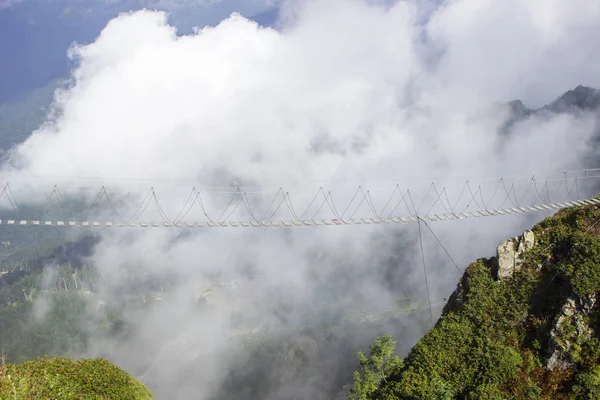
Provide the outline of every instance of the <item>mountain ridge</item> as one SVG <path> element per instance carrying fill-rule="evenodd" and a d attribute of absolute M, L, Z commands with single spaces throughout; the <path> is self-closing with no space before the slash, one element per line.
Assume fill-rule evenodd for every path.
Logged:
<path fill-rule="evenodd" d="M 600 399 L 600 309 L 598 299 L 600 291 L 600 206 L 584 206 L 565 209 L 544 220 L 522 235 L 499 244 L 495 257 L 479 259 L 469 265 L 435 325 L 412 349 L 403 361 L 391 357 L 394 344 L 389 337 L 380 338 L 371 348 L 371 358 L 361 360 L 361 369 L 355 373 L 355 382 L 349 398 L 365 400 L 378 399 L 588 399 Z"/>

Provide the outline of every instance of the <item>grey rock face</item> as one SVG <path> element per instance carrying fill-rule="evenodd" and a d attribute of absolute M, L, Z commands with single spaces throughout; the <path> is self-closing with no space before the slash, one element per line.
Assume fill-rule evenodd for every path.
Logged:
<path fill-rule="evenodd" d="M 573 363 L 569 355 L 569 351 L 574 344 L 580 345 L 591 338 L 594 332 L 585 319 L 591 312 L 597 301 L 596 296 L 592 295 L 579 299 L 574 296 L 569 297 L 555 318 L 553 323 L 553 327 L 550 333 L 550 338 L 548 352 L 550 356 L 547 362 L 547 368 L 551 370 L 557 369 L 567 369 L 571 367 Z"/>
<path fill-rule="evenodd" d="M 521 268 L 523 261 L 521 258 L 524 252 L 532 248 L 535 244 L 535 234 L 529 230 L 524 232 L 522 236 L 510 239 L 497 246 L 497 279 L 502 280 L 510 278 L 515 272 Z"/>
<path fill-rule="evenodd" d="M 559 98 L 543 108 L 542 110 L 557 113 L 561 113 L 587 111 L 592 111 L 600 107 L 600 90 L 580 85 L 576 87 L 576 88 L 565 93 Z"/>

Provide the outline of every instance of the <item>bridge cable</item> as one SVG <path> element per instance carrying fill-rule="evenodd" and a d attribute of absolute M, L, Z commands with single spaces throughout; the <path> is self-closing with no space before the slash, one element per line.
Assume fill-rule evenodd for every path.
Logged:
<path fill-rule="evenodd" d="M 451 213 L 444 203 L 442 197 L 441 199 L 441 194 L 444 194 L 447 200 L 446 188 L 444 187 L 441 192 L 438 193 L 438 191 L 434 184 L 434 190 L 435 192 L 438 196 L 440 203 L 444 208 L 444 209 L 447 213 Z M 431 210 L 431 208 L 428 212 L 428 215 Z"/>
<path fill-rule="evenodd" d="M 480 199 L 484 207 L 484 210 L 488 211 L 488 208 L 485 203 L 483 197 L 483 191 L 481 189 L 481 185 L 479 185 L 478 190 L 479 188 Z"/>
<path fill-rule="evenodd" d="M 369 191 L 367 189 L 366 193 L 362 187 L 359 187 L 363 195 L 365 200 L 371 211 L 372 213 L 373 211 L 374 216 L 377 216 L 377 214 L 372 206 L 369 201 L 368 196 Z"/>
<path fill-rule="evenodd" d="M 415 207 L 412 197 L 410 193 L 410 190 L 407 190 L 408 197 L 412 206 L 414 211 L 415 211 L 415 215 L 417 218 L 418 220 L 418 214 Z"/>
<path fill-rule="evenodd" d="M 313 215 L 311 219 L 313 222 L 315 218 L 319 213 L 325 204 L 326 202 L 326 198 L 325 198 L 318 209 L 317 210 Z"/>
<path fill-rule="evenodd" d="M 291 212 L 294 217 L 295 217 L 298 222 L 300 219 L 295 210 L 293 206 L 289 192 L 287 192 L 286 201 L 286 205 Z"/>
<path fill-rule="evenodd" d="M 6 192 L 6 196 L 8 201 L 13 209 L 16 209 L 13 203 L 13 202 L 8 194 L 8 192 L 9 184 L 7 183 L 4 188 L 1 194 L 0 195 L 0 199 Z"/>
<path fill-rule="evenodd" d="M 101 200 L 103 194 L 102 190 L 100 191 L 99 191 L 94 201 L 90 207 L 89 206 L 88 211 L 85 215 L 84 221 L 88 221 L 91 214 L 93 209 L 98 205 L 100 200 Z"/>
<path fill-rule="evenodd" d="M 429 287 L 426 268 L 424 253 L 421 228 L 420 222 L 421 220 L 417 213 L 416 217 L 417 219 L 419 238 L 420 248 L 423 267 L 425 284 L 426 288 L 427 299 L 431 324 L 431 328 L 433 328 L 433 317 L 431 305 Z M 409 198 L 414 210 L 414 203 L 410 194 L 408 191 Z"/>
<path fill-rule="evenodd" d="M 355 192 L 353 196 L 348 204 L 342 213 L 341 215 L 342 219 L 343 217 L 346 213 L 354 201 L 360 189 L 360 186 Z"/>
<path fill-rule="evenodd" d="M 59 190 L 57 186 L 58 185 L 55 185 L 55 189 L 57 198 L 62 208 L 62 204 L 64 201 L 62 195 L 61 195 Z"/>
<path fill-rule="evenodd" d="M 421 226 L 420 224 L 421 218 L 417 216 L 418 229 L 419 235 L 419 239 L 421 254 L 426 289 L 428 306 L 431 326 L 432 329 L 434 325 L 433 320 L 432 308 L 431 305 L 429 287 L 426 267 L 424 253 L 422 237 Z"/>
<path fill-rule="evenodd" d="M 331 201 L 331 205 L 333 208 L 333 212 L 337 218 L 343 222 L 342 218 L 340 215 L 339 211 L 338 211 L 334 201 L 333 200 L 333 195 L 331 194 L 331 190 L 328 190 L 327 192 L 327 196 L 325 197 L 326 199 L 328 195 L 329 197 L 329 201 Z M 330 202 L 326 203 L 329 204 L 329 203 Z"/>
<path fill-rule="evenodd" d="M 441 193 L 438 193 L 436 189 L 435 191 L 437 194 L 437 198 L 431 206 L 427 212 L 426 215 L 429 215 L 433 209 L 435 205 L 438 201 L 443 205 L 446 212 L 449 212 L 443 203 L 443 202 L 441 199 Z"/>
<path fill-rule="evenodd" d="M 127 225 L 127 222 L 121 217 L 109 196 L 107 192 L 105 187 L 103 186 L 102 188 L 104 195 L 106 198 L 116 217 L 124 224 Z"/>
<path fill-rule="evenodd" d="M 351 220 L 362 204 L 365 201 L 366 197 L 364 193 L 363 192 L 363 197 L 362 199 L 357 206 L 354 211 L 350 216 L 349 219 Z M 393 210 L 392 211 L 393 213 Z"/>
<path fill-rule="evenodd" d="M 419 205 L 418 209 L 416 210 L 416 214 L 418 214 L 426 199 L 433 185 L 433 182 L 429 187 L 427 191 L 423 197 L 423 198 L 420 204 Z"/>
<path fill-rule="evenodd" d="M 173 224 L 169 219 L 167 215 L 163 210 L 158 199 L 156 194 L 154 190 L 154 188 L 152 188 L 152 197 L 154 198 L 155 202 L 155 203 L 160 214 L 164 221 L 168 223 L 169 225 L 173 225 Z"/>
<path fill-rule="evenodd" d="M 471 198 L 462 212 L 465 212 L 471 205 L 474 202 L 480 210 L 483 209 L 478 203 L 476 197 L 476 195 L 480 189 L 474 193 L 473 193 L 469 183 L 469 181 L 467 181 L 467 185 L 470 195 L 471 193 Z"/>
<path fill-rule="evenodd" d="M 231 199 L 221 214 L 217 219 L 216 222 L 218 223 L 226 212 L 232 203 L 236 195 L 239 194 L 241 195 L 240 189 L 238 187 L 235 192 L 233 194 Z"/>
<path fill-rule="evenodd" d="M 321 186 L 311 201 L 306 209 L 303 213 L 300 218 L 300 220 L 303 220 L 306 214 L 310 209 L 310 208 L 318 196 L 322 191 L 323 190 L 322 186 Z"/>
<path fill-rule="evenodd" d="M 452 262 L 457 270 L 462 276 L 463 272 L 455 261 L 449 253 L 448 251 L 437 236 L 435 234 L 429 225 L 425 220 L 422 220 L 425 225 L 429 230 L 440 245 L 446 254 Z"/>
<path fill-rule="evenodd" d="M 406 193 L 402 194 L 401 190 L 400 192 L 401 198 L 396 204 L 393 209 L 392 209 L 388 215 L 388 219 L 391 216 L 400 204 L 401 203 L 405 200 Z"/>
<path fill-rule="evenodd" d="M 196 202 L 197 198 L 197 194 L 194 186 L 191 193 L 190 196 L 191 197 L 193 193 L 195 195 L 192 201 L 192 202 L 187 210 L 179 219 L 175 218 L 174 221 L 176 223 L 181 222 L 189 213 L 193 207 Z M 186 203 L 187 205 L 187 200 Z"/>
<path fill-rule="evenodd" d="M 511 188 L 511 191 L 506 191 L 506 187 L 503 185 L 504 187 L 506 196 L 505 197 L 503 201 L 502 201 L 498 207 L 498 209 L 501 209 L 504 204 L 507 200 L 514 206 L 514 204 L 512 204 L 512 200 L 510 198 L 510 193 L 512 190 Z"/>
<path fill-rule="evenodd" d="M 520 203 L 522 203 L 523 204 L 526 200 L 533 183 L 533 180 L 530 180 L 527 188 L 525 193 L 521 198 Z"/>
<path fill-rule="evenodd" d="M 264 218 L 271 208 L 275 202 L 280 193 L 282 193 L 282 188 L 280 187 L 275 196 L 271 202 L 268 207 L 261 216 L 260 219 L 262 222 L 264 219 Z"/>
<path fill-rule="evenodd" d="M 499 180 L 498 183 L 489 201 L 488 202 L 488 206 L 489 204 L 491 208 L 492 207 L 493 201 L 496 195 L 501 183 Z M 486 211 L 489 211 L 487 208 Z"/>
<path fill-rule="evenodd" d="M 455 204 L 453 208 L 452 206 L 451 208 L 454 214 L 456 212 L 454 211 L 457 207 L 460 200 L 461 199 L 464 192 L 466 188 L 467 184 L 468 181 L 466 181 Z"/>
<path fill-rule="evenodd" d="M 231 216 L 243 201 L 244 197 L 242 194 L 239 200 L 228 215 L 224 218 L 222 222 L 226 222 Z M 216 221 L 219 222 L 220 218 Z"/>
<path fill-rule="evenodd" d="M 532 181 L 530 180 L 524 195 L 522 196 L 520 202 L 522 205 L 527 198 L 527 194 L 528 195 L 532 185 Z"/>
<path fill-rule="evenodd" d="M 380 212 L 379 214 L 382 215 L 384 214 L 384 212 L 387 208 L 394 195 L 397 189 L 398 190 L 399 190 L 399 186 L 397 184 L 393 191 L 390 197 L 386 203 L 385 204 L 383 208 Z M 342 215 L 343 217 L 343 214 Z"/>
<path fill-rule="evenodd" d="M 247 192 L 243 192 L 245 193 L 242 196 L 242 200 L 244 205 L 249 213 L 256 223 L 260 224 L 261 222 L 258 220 L 256 218 L 254 214 L 251 209 L 249 201 L 247 196 Z"/>
<path fill-rule="evenodd" d="M 549 204 L 553 203 L 549 195 L 548 182 L 548 180 L 546 180 L 545 183 L 546 196 L 548 200 L 548 202 Z"/>
<path fill-rule="evenodd" d="M 513 194 L 513 197 L 515 201 L 516 202 L 512 204 L 516 204 L 516 207 L 520 207 L 520 205 L 518 201 L 516 196 L 516 192 L 515 183 L 513 182 L 511 186 L 511 190 Z"/>
<path fill-rule="evenodd" d="M 59 209 L 63 210 L 62 209 L 60 199 L 56 191 L 56 185 L 54 185 L 52 190 L 47 198 L 45 203 L 43 207 L 43 211 L 45 215 L 46 211 L 46 207 L 48 207 L 53 197 L 56 197 L 57 205 L 58 203 Z"/>
<path fill-rule="evenodd" d="M 198 200 L 198 194 L 196 191 L 196 187 L 192 188 L 192 192 L 195 196 L 194 195 L 194 200 L 192 200 L 192 203 L 188 209 L 179 219 L 179 221 L 175 220 L 175 223 L 181 222 L 190 212 Z"/>
<path fill-rule="evenodd" d="M 567 194 L 563 202 L 567 200 L 567 199 L 571 201 L 573 200 L 572 196 L 571 195 L 572 191 L 576 188 L 577 182 L 577 178 L 575 178 L 573 185 L 572 184 L 571 189 L 568 189 L 568 186 L 566 181 L 565 183 L 567 190 Z M 576 198 L 579 199 L 579 197 Z"/>
<path fill-rule="evenodd" d="M 195 188 L 192 188 L 192 190 L 189 195 L 187 199 L 182 208 L 174 218 L 173 220 L 176 224 L 178 222 L 178 218 L 179 218 L 186 208 L 192 197 L 192 193 L 193 195 L 195 192 Z M 182 218 L 184 218 L 187 213 L 188 212 L 186 212 Z M 192 205 L 193 207 L 193 202 Z"/>
<path fill-rule="evenodd" d="M 513 207 L 516 207 L 516 205 L 512 200 L 510 197 L 510 192 L 511 194 L 512 188 L 510 191 L 508 190 L 507 189 L 503 178 L 501 178 L 501 183 L 506 195 L 505 199 L 504 199 L 499 208 L 501 208 L 504 203 L 507 199 L 511 203 Z"/>
<path fill-rule="evenodd" d="M 207 213 L 205 208 L 201 199 L 200 192 L 198 191 L 196 191 L 196 201 L 199 203 L 204 214 L 211 223 L 215 223 L 214 222 Z"/>
<path fill-rule="evenodd" d="M 54 191 L 53 189 L 47 197 L 45 202 L 43 206 L 44 212 L 45 210 L 45 209 L 50 202 L 52 198 L 54 195 Z M 7 187 L 5 187 L 2 193 L 3 194 L 5 192 L 6 188 Z"/>
<path fill-rule="evenodd" d="M 151 200 L 152 190 L 149 190 L 147 194 L 143 199 L 139 206 L 138 207 L 129 219 L 128 224 L 134 222 L 144 213 L 148 206 Z M 144 207 L 144 203 L 146 204 Z"/>
<path fill-rule="evenodd" d="M 327 203 L 329 207 L 332 211 L 338 220 L 341 220 L 341 217 L 336 207 L 330 191 L 328 191 L 328 193 L 325 197 L 326 201 L 329 197 L 329 199 L 327 202 Z"/>
<path fill-rule="evenodd" d="M 566 181 L 565 179 L 565 187 L 566 193 L 564 198 L 560 201 L 563 202 L 568 200 L 566 199 L 570 199 L 570 195 L 573 188 L 573 185 L 569 191 L 568 179 L 568 177 Z"/>
<path fill-rule="evenodd" d="M 279 210 L 283 204 L 287 195 L 287 191 L 286 194 L 283 194 L 283 192 L 281 192 L 283 196 L 281 201 L 279 204 L 267 220 L 272 220 L 272 219 Z"/>
<path fill-rule="evenodd" d="M 6 186 L 5 186 L 0 194 L 0 200 L 5 193 L 7 189 L 6 190 Z"/>
<path fill-rule="evenodd" d="M 535 174 L 532 178 L 533 182 L 534 182 L 534 186 L 537 196 L 540 201 L 541 204 L 544 204 L 545 202 L 545 201 L 542 196 L 542 195 L 539 190 L 537 185 L 537 181 L 535 178 Z"/>
<path fill-rule="evenodd" d="M 557 197 L 558 194 L 562 184 L 566 177 L 566 173 L 563 173 L 563 175 L 557 186 L 556 190 L 554 192 L 553 199 Z"/>
<path fill-rule="evenodd" d="M 16 209 L 15 210 L 19 207 L 19 205 L 15 197 L 9 184 L 8 182 L 6 185 L 7 191 L 7 195 L 9 199 L 10 200 L 12 196 L 11 206 L 13 203 L 14 200 L 14 205 L 12 206 Z"/>
<path fill-rule="evenodd" d="M 404 203 L 406 206 L 408 212 L 411 217 L 413 216 L 413 211 L 417 212 L 414 206 L 410 192 L 410 188 L 409 190 L 408 188 L 406 193 L 408 197 L 408 200 L 409 198 L 413 208 L 412 212 L 409 204 L 406 197 L 405 196 Z"/>
<path fill-rule="evenodd" d="M 370 202 L 371 208 L 374 213 L 376 218 L 379 220 L 381 220 L 380 214 L 377 213 L 374 203 L 370 194 L 370 190 L 367 190 L 368 203 L 369 202 Z"/>

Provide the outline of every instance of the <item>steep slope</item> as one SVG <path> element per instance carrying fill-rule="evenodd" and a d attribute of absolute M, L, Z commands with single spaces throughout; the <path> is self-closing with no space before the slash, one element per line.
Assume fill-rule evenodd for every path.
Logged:
<path fill-rule="evenodd" d="M 371 358 L 363 362 L 363 369 L 355 376 L 356 398 L 372 399 L 600 399 L 600 309 L 596 298 L 600 288 L 600 206 L 591 206 L 563 210 L 535 226 L 532 230 L 499 245 L 496 258 L 477 260 L 468 267 L 434 328 L 420 340 L 403 361 L 391 359 L 389 351 L 393 343 L 380 340 L 372 349 Z M 373 364 L 382 372 L 373 373 Z"/>
<path fill-rule="evenodd" d="M 0 149 L 5 150 L 25 140 L 36 129 L 45 121 L 53 98 L 54 92 L 57 88 L 61 87 L 61 81 L 55 80 L 44 86 L 32 92 L 24 98 L 10 103 L 0 104 Z"/>
<path fill-rule="evenodd" d="M 76 361 L 58 358 L 30 361 L 16 365 L 0 365 L 0 399 L 56 399 L 60 398 L 79 399 L 116 399 L 149 400 L 153 398 L 151 393 L 145 386 L 117 367 L 102 359 L 91 359 Z"/>

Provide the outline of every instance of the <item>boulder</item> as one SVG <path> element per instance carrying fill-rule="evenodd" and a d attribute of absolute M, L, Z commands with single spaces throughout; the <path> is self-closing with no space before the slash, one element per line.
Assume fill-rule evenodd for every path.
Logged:
<path fill-rule="evenodd" d="M 521 236 L 510 239 L 497 246 L 497 266 L 496 275 L 497 279 L 502 280 L 510 278 L 515 272 L 521 268 L 523 262 L 522 255 L 528 250 L 532 248 L 535 244 L 535 236 L 533 232 L 527 229 Z"/>

